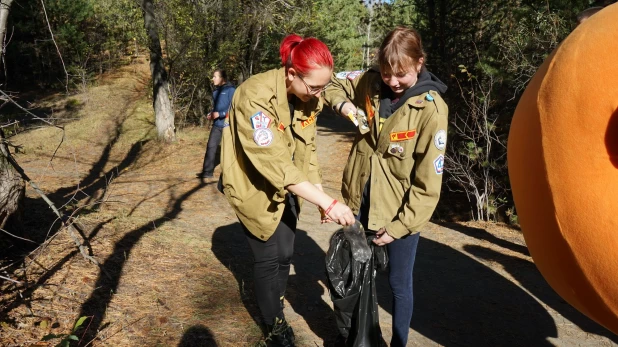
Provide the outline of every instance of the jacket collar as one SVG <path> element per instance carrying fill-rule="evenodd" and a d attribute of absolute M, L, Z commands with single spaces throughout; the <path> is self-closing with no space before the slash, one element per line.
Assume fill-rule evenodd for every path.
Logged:
<path fill-rule="evenodd" d="M 287 97 L 286 84 L 286 79 L 285 68 L 283 67 L 276 70 L 275 76 L 276 80 L 275 85 L 275 96 L 277 104 L 277 110 L 282 111 L 285 116 L 280 117 L 280 121 L 283 123 L 286 128 L 291 124 L 291 120 L 289 118 L 290 111 Z"/>

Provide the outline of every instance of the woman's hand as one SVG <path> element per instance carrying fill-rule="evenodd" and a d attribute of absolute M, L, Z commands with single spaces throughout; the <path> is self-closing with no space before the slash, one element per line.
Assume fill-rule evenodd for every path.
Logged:
<path fill-rule="evenodd" d="M 348 206 L 344 204 L 339 202 L 335 202 L 334 206 L 330 207 L 326 209 L 326 214 L 328 218 L 337 223 L 343 226 L 350 225 L 354 224 L 355 220 L 354 216 L 351 210 Z"/>
<path fill-rule="evenodd" d="M 356 106 L 352 103 L 346 100 L 341 108 L 341 103 L 336 106 L 336 108 L 339 112 L 341 116 L 347 117 L 350 112 L 356 115 L 357 111 L 357 110 Z"/>
<path fill-rule="evenodd" d="M 319 210 L 321 216 L 321 220 L 320 223 L 323 224 L 332 222 L 332 220 L 327 216 L 326 215 L 324 209 L 321 208 L 323 207 L 318 206 L 318 210 Z M 323 192 L 323 188 L 322 184 L 314 184 L 314 185 L 319 191 Z"/>
<path fill-rule="evenodd" d="M 395 239 L 389 235 L 386 231 L 386 230 L 383 226 L 377 233 L 377 238 L 373 240 L 373 243 L 378 246 L 383 246 L 390 243 L 394 241 Z"/>

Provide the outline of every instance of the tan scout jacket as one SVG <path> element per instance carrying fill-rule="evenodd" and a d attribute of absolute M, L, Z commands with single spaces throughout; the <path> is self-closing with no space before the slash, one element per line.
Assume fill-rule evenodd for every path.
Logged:
<path fill-rule="evenodd" d="M 229 112 L 229 126 L 224 130 L 221 157 L 223 192 L 240 220 L 253 235 L 266 241 L 274 232 L 282 216 L 285 204 L 286 186 L 308 181 L 314 184 L 321 183 L 321 173 L 317 161 L 315 140 L 317 116 L 322 107 L 322 101 L 317 99 L 304 103 L 297 99 L 294 114 L 294 120 L 291 121 L 286 89 L 284 68 L 255 75 L 236 88 Z M 261 121 L 251 120 L 261 113 L 268 118 L 256 117 Z"/>
<path fill-rule="evenodd" d="M 370 119 L 371 131 L 363 135 L 357 133 L 343 174 L 342 193 L 346 203 L 357 215 L 359 211 L 363 190 L 369 177 L 371 177 L 368 227 L 372 230 L 378 230 L 384 226 L 391 237 L 398 238 L 417 232 L 428 222 L 437 204 L 440 195 L 446 136 L 448 108 L 438 92 L 432 91 L 411 98 L 386 120 L 379 133 L 379 89 L 382 81 L 379 72 L 370 70 L 352 79 L 339 79 L 333 76 L 331 85 L 326 89 L 325 100 L 329 105 L 336 105 L 348 98 L 360 109 L 364 110 Z"/>

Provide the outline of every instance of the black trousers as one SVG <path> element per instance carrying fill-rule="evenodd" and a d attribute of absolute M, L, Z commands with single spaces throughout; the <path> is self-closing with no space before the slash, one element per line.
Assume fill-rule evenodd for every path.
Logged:
<path fill-rule="evenodd" d="M 218 147 L 221 141 L 223 128 L 218 127 L 213 125 L 211 129 L 207 145 L 207 149 L 205 155 L 202 173 L 212 174 L 214 170 L 216 162 L 216 156 Z"/>
<path fill-rule="evenodd" d="M 294 248 L 294 244 L 298 215 L 294 199 L 289 195 L 287 201 L 282 218 L 273 235 L 266 241 L 260 240 L 252 234 L 242 225 L 254 257 L 254 277 L 256 298 L 265 323 L 273 325 L 276 317 L 283 317 L 281 299 L 285 294 Z"/>

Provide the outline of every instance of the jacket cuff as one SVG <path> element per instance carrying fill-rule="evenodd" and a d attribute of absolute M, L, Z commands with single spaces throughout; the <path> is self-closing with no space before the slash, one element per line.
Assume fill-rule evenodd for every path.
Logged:
<path fill-rule="evenodd" d="M 296 184 L 307 181 L 309 181 L 309 178 L 303 173 L 295 167 L 292 165 L 290 168 L 285 170 L 283 182 L 283 188 L 285 189 L 286 186 Z"/>
<path fill-rule="evenodd" d="M 402 237 L 412 234 L 400 220 L 396 220 L 386 225 L 387 234 L 396 239 L 400 239 Z"/>
<path fill-rule="evenodd" d="M 309 171 L 307 176 L 310 183 L 315 184 L 321 184 L 322 182 L 322 175 L 321 170 L 315 170 L 313 171 Z"/>

